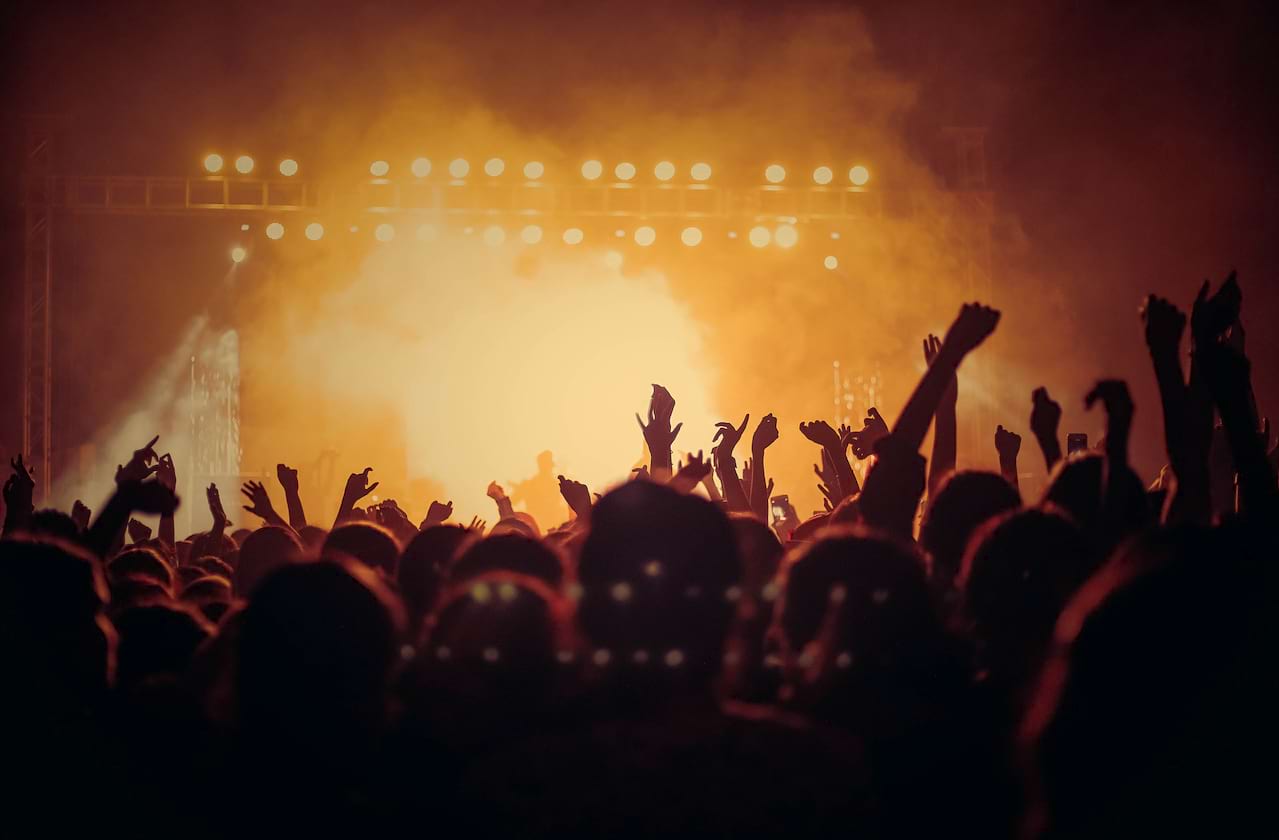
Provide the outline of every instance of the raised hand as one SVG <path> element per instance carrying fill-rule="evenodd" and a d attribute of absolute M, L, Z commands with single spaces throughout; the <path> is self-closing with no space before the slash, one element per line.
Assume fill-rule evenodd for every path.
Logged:
<path fill-rule="evenodd" d="M 496 481 L 491 481 L 486 492 L 489 497 L 494 500 L 498 510 L 499 520 L 507 519 L 514 515 L 513 503 L 506 494 L 504 490 Z"/>
<path fill-rule="evenodd" d="M 712 472 L 712 466 L 709 460 L 704 457 L 704 451 L 700 450 L 696 453 L 688 453 L 688 459 L 681 467 L 668 485 L 680 492 L 686 493 L 691 491 L 700 483 L 705 482 Z"/>
<path fill-rule="evenodd" d="M 76 499 L 73 504 L 71 512 L 71 517 L 78 529 L 81 533 L 85 532 L 88 528 L 92 513 L 90 509 L 80 500 Z"/>
<path fill-rule="evenodd" d="M 495 481 L 491 481 L 487 488 L 486 493 L 487 496 L 495 501 L 499 501 L 507 498 L 504 489 Z"/>
<path fill-rule="evenodd" d="M 675 400 L 663 386 L 653 384 L 653 392 L 650 402 L 647 425 L 637 412 L 636 418 L 648 447 L 652 461 L 652 470 L 655 476 L 662 470 L 668 475 L 671 468 L 671 447 L 682 427 L 682 422 L 672 428 L 671 423 Z"/>
<path fill-rule="evenodd" d="M 723 421 L 716 423 L 716 432 L 712 440 L 716 445 L 713 449 L 722 457 L 731 456 L 737 444 L 741 438 L 749 421 L 749 412 L 744 417 L 740 426 L 736 427 L 731 422 Z"/>
<path fill-rule="evenodd" d="M 1103 380 L 1098 382 L 1085 398 L 1085 407 L 1090 408 L 1099 401 L 1104 405 L 1107 416 L 1106 446 L 1108 456 L 1121 464 L 1127 464 L 1128 439 L 1134 410 L 1134 406 L 1126 383 L 1121 380 Z"/>
<path fill-rule="evenodd" d="M 420 530 L 425 530 L 430 527 L 443 524 L 453 515 L 453 503 L 451 500 L 446 503 L 441 503 L 437 501 L 432 501 L 425 518 L 420 525 Z"/>
<path fill-rule="evenodd" d="M 480 535 L 483 535 L 486 529 L 486 521 L 474 516 L 467 528 L 468 530 Z"/>
<path fill-rule="evenodd" d="M 848 441 L 851 445 L 855 456 L 860 460 L 867 458 L 874 452 L 874 446 L 877 441 L 889 434 L 889 429 L 886 423 L 875 407 L 870 407 L 861 430 L 851 432 L 848 437 Z"/>
<path fill-rule="evenodd" d="M 799 430 L 806 438 L 824 449 L 832 452 L 842 450 L 843 446 L 839 434 L 824 420 L 799 423 Z"/>
<path fill-rule="evenodd" d="M 35 484 L 32 475 L 32 470 L 26 466 L 20 453 L 10 461 L 12 473 L 6 481 L 3 490 L 3 495 L 7 510 L 23 511 L 28 515 L 33 508 L 33 496 Z"/>
<path fill-rule="evenodd" d="M 1015 460 L 1019 453 L 1021 442 L 1021 436 L 1009 430 L 1005 429 L 1002 425 L 998 425 L 996 431 L 994 440 L 996 449 L 1001 460 L 1008 459 Z"/>
<path fill-rule="evenodd" d="M 126 465 L 118 465 L 114 481 L 119 484 L 129 481 L 140 481 L 146 478 L 156 471 L 159 466 L 152 461 L 158 461 L 158 457 L 153 447 L 158 441 L 159 435 L 157 435 L 141 449 L 134 451 L 132 458 Z"/>
<path fill-rule="evenodd" d="M 1236 273 L 1232 270 L 1223 283 L 1210 298 L 1208 294 L 1210 283 L 1205 279 L 1192 306 L 1191 322 L 1192 336 L 1196 344 L 1204 344 L 1217 341 L 1233 325 L 1238 321 L 1242 302 L 1242 293 L 1237 281 Z"/>
<path fill-rule="evenodd" d="M 362 472 L 350 474 L 345 485 L 343 501 L 345 507 L 353 507 L 356 502 L 373 492 L 378 487 L 380 482 L 369 484 L 368 477 L 373 467 L 367 467 Z"/>
<path fill-rule="evenodd" d="M 285 493 L 298 493 L 299 485 L 298 471 L 282 463 L 277 464 L 277 479 Z"/>
<path fill-rule="evenodd" d="M 1152 353 L 1177 353 L 1186 324 L 1186 316 L 1173 304 L 1167 300 L 1151 294 L 1147 298 L 1141 310 L 1146 344 Z"/>
<path fill-rule="evenodd" d="M 779 437 L 776 417 L 770 413 L 762 418 L 758 423 L 752 438 L 752 452 L 757 455 L 776 441 Z"/>
<path fill-rule="evenodd" d="M 827 500 L 833 499 L 838 502 L 838 493 L 830 488 L 838 488 L 838 476 L 829 454 L 826 450 L 821 449 L 821 466 L 814 464 L 814 472 L 819 480 L 818 489 Z"/>
<path fill-rule="evenodd" d="M 269 524 L 278 525 L 284 523 L 274 509 L 266 489 L 262 483 L 250 480 L 242 485 L 241 492 L 248 500 L 250 504 L 242 506 L 244 510 L 261 518 Z"/>
<path fill-rule="evenodd" d="M 962 305 L 960 313 L 947 332 L 943 346 L 946 351 L 955 353 L 960 358 L 980 345 L 995 329 L 1000 318 L 1000 311 L 975 302 Z M 943 348 L 938 348 L 934 363 L 941 354 Z"/>
<path fill-rule="evenodd" d="M 141 543 L 151 539 L 152 531 L 150 527 L 135 519 L 130 519 L 127 526 L 127 531 L 129 536 L 134 544 Z"/>
<path fill-rule="evenodd" d="M 213 519 L 214 529 L 219 531 L 224 530 L 229 521 L 225 513 L 218 489 L 214 483 L 211 483 L 206 490 L 206 497 L 208 504 L 210 513 Z"/>
<path fill-rule="evenodd" d="M 559 475 L 558 479 L 560 492 L 565 501 L 578 519 L 584 522 L 589 519 L 592 503 L 592 498 L 588 488 L 585 484 Z"/>
<path fill-rule="evenodd" d="M 156 480 L 172 491 L 176 490 L 177 482 L 176 469 L 171 454 L 167 453 L 159 457 L 155 469 Z"/>

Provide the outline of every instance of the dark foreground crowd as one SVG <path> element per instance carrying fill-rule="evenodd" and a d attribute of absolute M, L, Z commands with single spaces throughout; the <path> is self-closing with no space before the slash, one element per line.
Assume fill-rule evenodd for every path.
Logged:
<path fill-rule="evenodd" d="M 944 337 L 924 340 L 928 369 L 894 423 L 872 409 L 861 430 L 804 422 L 798 430 L 818 447 L 827 512 L 801 521 L 767 476 L 766 451 L 779 434 L 772 414 L 757 423 L 740 470 L 734 454 L 748 424 L 719 423 L 710 457 L 672 465 L 674 398 L 658 385 L 640 426 L 652 460 L 637 477 L 601 496 L 561 476 L 569 523 L 536 523 L 492 484 L 496 526 L 448 524 L 452 505 L 435 503 L 419 526 L 392 500 L 367 505 L 370 470 L 352 474 L 331 529 L 308 524 L 294 469 L 278 467 L 285 516 L 275 511 L 266 486 L 250 481 L 241 490 L 262 527 L 231 533 L 216 486 L 207 488 L 211 530 L 175 540 L 176 466 L 150 442 L 118 470 L 115 493 L 98 512 L 33 510 L 34 480 L 18 456 L 4 488 L 4 541 L 0 545 L 0 687 L 5 713 L 0 830 L 7 837 L 385 836 L 426 837 L 850 836 L 1009 837 L 1275 836 L 1275 534 L 1279 516 L 1274 453 L 1254 402 L 1240 316 L 1242 295 L 1233 274 L 1211 296 L 1206 282 L 1189 316 L 1153 295 L 1141 310 L 1144 334 L 1158 380 L 1169 464 L 1152 483 L 1140 480 L 1126 458 L 1133 406 L 1123 381 L 1101 381 L 1085 400 L 1107 414 L 1104 442 L 1062 458 L 1058 406 L 1041 387 L 1032 395 L 1029 428 L 1052 474 L 1042 500 L 1022 500 L 1016 481 L 1021 437 L 1001 426 L 994 434 L 1003 474 L 955 470 L 957 368 L 997 326 L 999 312 L 966 304 Z M 132 514 L 160 515 L 156 537 Z M 860 485 L 848 453 L 869 463 Z M 1191 350 L 1187 377 L 1181 348 L 1188 324 Z M 931 456 L 919 451 L 932 425 Z"/>

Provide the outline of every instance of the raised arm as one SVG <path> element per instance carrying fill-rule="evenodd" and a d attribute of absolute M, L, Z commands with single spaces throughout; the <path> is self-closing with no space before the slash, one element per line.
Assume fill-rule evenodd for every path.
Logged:
<path fill-rule="evenodd" d="M 1018 472 L 1018 458 L 1021 442 L 1021 436 L 1004 428 L 1002 425 L 997 425 L 994 441 L 999 458 L 1001 474 L 1015 487 L 1019 487 Z"/>
<path fill-rule="evenodd" d="M 155 478 L 172 493 L 176 493 L 177 479 L 175 466 L 171 454 L 160 456 Z M 172 550 L 176 550 L 175 524 L 172 510 L 167 514 L 160 516 L 158 539 Z"/>
<path fill-rule="evenodd" d="M 805 437 L 822 448 L 835 472 L 839 487 L 831 487 L 827 489 L 839 492 L 835 503 L 859 492 L 860 488 L 847 457 L 845 444 L 840 435 L 824 419 L 806 423 L 800 423 L 799 429 Z"/>
<path fill-rule="evenodd" d="M 1046 388 L 1041 386 L 1032 392 L 1032 407 L 1029 421 L 1031 432 L 1035 437 L 1045 461 L 1047 471 L 1051 472 L 1062 457 L 1061 447 L 1058 435 L 1058 430 L 1062 412 L 1060 404 L 1052 400 Z"/>
<path fill-rule="evenodd" d="M 671 422 L 675 401 L 667 389 L 660 385 L 652 384 L 653 391 L 648 412 L 648 424 L 637 413 L 636 418 L 649 449 L 651 461 L 650 473 L 655 481 L 666 482 L 672 475 L 672 445 L 682 426 L 682 422 L 671 428 Z"/>
<path fill-rule="evenodd" d="M 1166 451 L 1176 480 L 1173 495 L 1167 506 L 1167 521 L 1172 522 L 1194 522 L 1205 524 L 1211 519 L 1211 503 L 1208 464 L 1208 447 L 1211 436 L 1210 415 L 1199 415 L 1208 421 L 1200 431 L 1194 428 L 1190 400 L 1190 393 L 1185 381 L 1180 358 L 1180 341 L 1186 325 L 1186 316 L 1168 301 L 1150 294 L 1141 310 L 1145 339 L 1151 358 L 1161 399 Z"/>
<path fill-rule="evenodd" d="M 778 439 L 777 419 L 769 412 L 758 424 L 752 438 L 752 449 L 753 467 L 749 503 L 752 513 L 766 523 L 769 519 L 769 499 L 771 488 L 765 469 L 765 450 Z"/>
<path fill-rule="evenodd" d="M 284 464 L 277 464 L 277 478 L 284 491 L 289 522 L 294 531 L 300 532 L 302 528 L 306 527 L 307 523 L 299 491 L 298 471 Z"/>
<path fill-rule="evenodd" d="M 931 421 L 960 364 L 966 355 L 978 346 L 993 332 L 999 321 L 1000 312 L 977 303 L 964 304 L 959 315 L 949 329 L 932 363 L 925 372 L 892 429 L 892 434 L 901 448 L 918 451 Z"/>
<path fill-rule="evenodd" d="M 289 523 L 284 520 L 275 510 L 264 485 L 260 482 L 248 481 L 242 485 L 241 492 L 248 500 L 250 504 L 242 506 L 244 510 L 263 519 L 266 524 L 292 530 Z"/>
<path fill-rule="evenodd" d="M 738 475 L 736 462 L 733 456 L 733 450 L 743 434 L 749 420 L 749 414 L 746 414 L 739 428 L 728 422 L 719 422 L 713 440 L 717 444 L 712 452 L 715 471 L 722 487 L 729 510 L 745 512 L 750 510 L 750 503 Z"/>
<path fill-rule="evenodd" d="M 491 481 L 487 488 L 486 493 L 495 503 L 498 510 L 498 522 L 513 517 L 515 512 L 511 501 L 504 491 L 503 487 L 495 481 Z"/>
<path fill-rule="evenodd" d="M 930 497 L 934 494 L 946 476 L 955 470 L 957 459 L 957 376 L 952 373 L 936 409 L 933 423 L 934 433 L 932 454 L 928 469 L 928 492 Z M 931 367 L 940 351 L 941 340 L 931 333 L 924 341 L 923 348 L 926 363 Z"/>
<path fill-rule="evenodd" d="M 349 519 L 353 518 L 353 513 L 356 503 L 377 488 L 379 482 L 368 483 L 368 475 L 372 471 L 372 467 L 367 467 L 362 472 L 350 474 L 345 485 L 343 497 L 335 519 L 334 528 L 342 524 Z"/>

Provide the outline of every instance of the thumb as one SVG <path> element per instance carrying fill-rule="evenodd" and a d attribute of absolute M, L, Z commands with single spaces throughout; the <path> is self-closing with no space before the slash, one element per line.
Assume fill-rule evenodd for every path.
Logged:
<path fill-rule="evenodd" d="M 671 435 L 671 441 L 673 442 L 678 435 L 682 427 L 682 421 L 673 428 Z"/>

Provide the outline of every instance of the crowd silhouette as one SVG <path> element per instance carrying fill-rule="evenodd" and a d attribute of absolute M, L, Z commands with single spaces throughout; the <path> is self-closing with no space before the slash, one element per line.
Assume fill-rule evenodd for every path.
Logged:
<path fill-rule="evenodd" d="M 18 454 L 5 485 L 0 594 L 10 836 L 49 836 L 79 828 L 123 836 L 339 835 L 600 837 L 685 836 L 1029 837 L 1236 836 L 1268 834 L 1275 686 L 1276 451 L 1252 393 L 1237 278 L 1232 273 L 1212 294 L 1206 280 L 1187 315 L 1152 294 L 1140 314 L 1159 390 L 1168 466 L 1144 481 L 1127 461 L 1134 406 L 1124 381 L 1103 380 L 1083 399 L 1106 413 L 1106 436 L 1094 449 L 1062 454 L 1059 406 L 1042 386 L 1028 396 L 1029 421 L 1006 417 L 992 432 L 1000 473 L 955 469 L 961 362 L 996 329 L 1001 313 L 980 304 L 965 304 L 944 336 L 923 339 L 927 370 L 895 419 L 871 408 L 861 430 L 805 421 L 797 431 L 814 444 L 825 512 L 804 520 L 769 478 L 765 453 L 785 430 L 771 412 L 756 423 L 741 467 L 736 459 L 751 420 L 719 423 L 709 449 L 674 464 L 676 398 L 659 384 L 639 425 L 651 460 L 603 496 L 561 474 L 558 489 L 572 516 L 561 524 L 518 511 L 501 485 L 489 484 L 495 523 L 452 524 L 452 503 L 433 502 L 418 524 L 392 499 L 369 504 L 372 467 L 350 474 L 333 523 L 307 517 L 296 470 L 279 464 L 280 515 L 265 484 L 246 482 L 243 506 L 262 526 L 231 533 L 219 487 L 207 487 L 209 529 L 176 539 L 177 466 L 150 441 L 117 469 L 115 493 L 98 509 L 34 510 L 35 479 Z M 1030 431 L 1051 474 L 1042 499 L 1023 499 L 1017 483 L 1018 427 Z M 515 489 L 531 510 L 559 510 L 533 485 Z M 160 515 L 156 534 L 132 515 Z M 867 462 L 860 485 L 849 456 Z"/>

